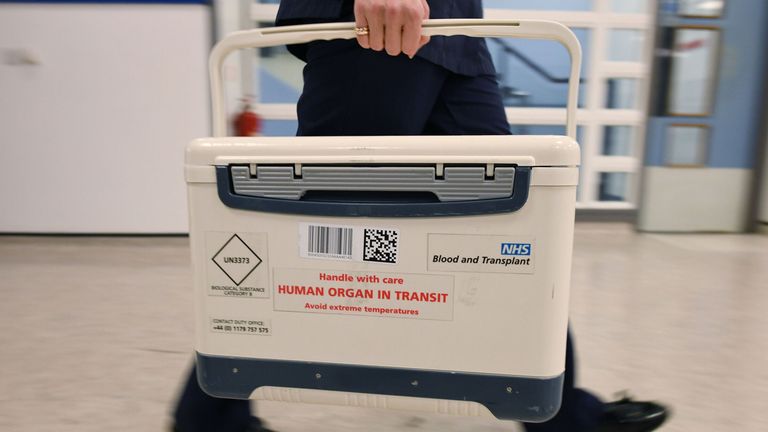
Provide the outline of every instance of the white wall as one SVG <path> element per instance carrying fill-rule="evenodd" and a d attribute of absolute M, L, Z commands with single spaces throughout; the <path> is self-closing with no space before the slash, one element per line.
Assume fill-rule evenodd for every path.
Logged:
<path fill-rule="evenodd" d="M 210 45 L 210 7 L 199 5 L 44 5 L 0 4 L 0 222 L 0 232 L 187 232 L 186 195 L 183 173 L 183 151 L 188 140 L 210 134 L 206 60 Z M 19 53 L 28 53 L 35 65 L 19 63 Z"/>
<path fill-rule="evenodd" d="M 749 169 L 681 168 L 659 167 L 645 167 L 643 179 L 645 191 L 655 191 L 643 195 L 640 206 L 643 211 L 639 213 L 638 228 L 642 231 L 673 232 L 742 232 L 746 229 L 750 185 L 753 180 L 753 171 Z"/>

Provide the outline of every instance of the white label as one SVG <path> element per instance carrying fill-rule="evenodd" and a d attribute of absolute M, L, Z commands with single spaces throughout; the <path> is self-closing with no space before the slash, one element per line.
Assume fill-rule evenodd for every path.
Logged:
<path fill-rule="evenodd" d="M 208 256 L 206 271 L 206 278 L 208 290 L 208 295 L 242 298 L 269 298 L 269 278 L 267 260 L 267 235 L 263 233 L 242 233 L 208 232 L 206 236 L 206 252 Z"/>
<path fill-rule="evenodd" d="M 249 319 L 239 319 L 212 317 L 210 320 L 210 331 L 218 333 L 243 334 L 251 335 L 268 336 L 272 335 L 271 323 L 269 320 Z"/>
<path fill-rule="evenodd" d="M 275 310 L 281 311 L 354 315 L 441 320 L 453 320 L 453 299 L 454 277 L 449 275 L 439 275 L 373 272 L 358 272 L 331 270 L 327 271 L 307 269 L 274 268 L 274 300 Z"/>
<path fill-rule="evenodd" d="M 302 240 L 302 244 L 306 249 L 305 255 L 309 257 L 330 258 L 335 258 L 343 260 L 353 260 L 353 250 L 354 228 L 348 227 L 328 226 L 305 224 L 306 234 Z"/>
<path fill-rule="evenodd" d="M 435 234 L 428 234 L 428 247 L 429 253 L 427 267 L 429 271 L 468 272 L 485 273 L 515 273 L 532 274 L 535 270 L 535 261 L 536 245 L 532 237 L 510 235 L 506 236 Z"/>
<path fill-rule="evenodd" d="M 315 223 L 300 223 L 299 228 L 299 251 L 301 257 L 306 258 L 388 264 L 397 264 L 400 235 L 398 230 L 390 228 L 350 226 Z"/>

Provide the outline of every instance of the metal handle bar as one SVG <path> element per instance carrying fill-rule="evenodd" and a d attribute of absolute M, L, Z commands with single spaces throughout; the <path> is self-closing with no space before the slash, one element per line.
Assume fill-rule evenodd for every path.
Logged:
<path fill-rule="evenodd" d="M 567 108 L 566 132 L 569 137 L 576 139 L 576 123 L 575 119 L 578 102 L 578 90 L 582 57 L 580 43 L 572 31 L 564 25 L 553 21 L 535 20 L 518 20 L 451 19 L 424 21 L 422 33 L 427 36 L 450 36 L 461 35 L 477 37 L 507 37 L 555 40 L 565 46 L 571 58 Z M 348 22 L 267 28 L 235 32 L 228 35 L 214 46 L 209 58 L 214 136 L 219 137 L 226 135 L 226 109 L 223 94 L 223 86 L 221 72 L 223 61 L 228 54 L 237 49 L 264 47 L 279 45 L 304 43 L 316 40 L 355 39 L 354 23 Z"/>

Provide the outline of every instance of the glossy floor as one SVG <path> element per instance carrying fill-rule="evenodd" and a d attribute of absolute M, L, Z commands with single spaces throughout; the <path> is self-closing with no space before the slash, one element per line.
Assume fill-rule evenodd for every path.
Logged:
<path fill-rule="evenodd" d="M 171 406 L 190 361 L 192 326 L 188 245 L 187 238 L 25 237 L 0 236 L 0 431 L 162 431 L 167 427 Z M 579 383 L 606 398 L 626 388 L 638 397 L 662 400 L 674 408 L 674 417 L 662 431 L 717 431 L 762 432 L 768 430 L 768 236 L 728 235 L 672 235 L 638 234 L 621 224 L 578 224 L 576 234 L 573 279 L 572 321 L 579 355 Z M 514 431 L 518 426 L 489 420 L 346 408 L 264 403 L 257 410 L 278 431 Z"/>

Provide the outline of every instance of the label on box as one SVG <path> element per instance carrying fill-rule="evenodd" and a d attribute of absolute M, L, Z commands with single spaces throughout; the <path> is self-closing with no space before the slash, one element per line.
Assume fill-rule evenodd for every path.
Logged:
<path fill-rule="evenodd" d="M 454 277 L 450 275 L 440 275 L 329 270 L 284 268 L 274 268 L 274 310 L 281 311 L 332 314 L 359 315 L 387 317 L 444 320 L 453 320 L 454 289 Z"/>
<path fill-rule="evenodd" d="M 428 248 L 427 267 L 429 271 L 491 273 L 513 273 L 532 274 L 535 270 L 535 260 L 536 246 L 533 237 L 509 235 L 492 236 L 488 235 L 429 234 L 428 239 Z"/>
<path fill-rule="evenodd" d="M 208 291 L 208 295 L 241 298 L 269 298 L 269 274 L 267 262 L 267 233 L 243 233 L 207 232 L 205 240 L 207 257 L 206 274 L 206 284 Z"/>
<path fill-rule="evenodd" d="M 269 320 L 249 319 L 237 319 L 217 317 L 212 317 L 210 320 L 210 331 L 218 333 L 241 334 L 251 335 L 268 336 L 272 335 L 271 323 Z"/>
<path fill-rule="evenodd" d="M 299 253 L 302 258 L 312 258 L 329 260 L 383 264 L 398 264 L 399 230 L 391 228 L 338 225 L 319 223 L 299 223 Z"/>

